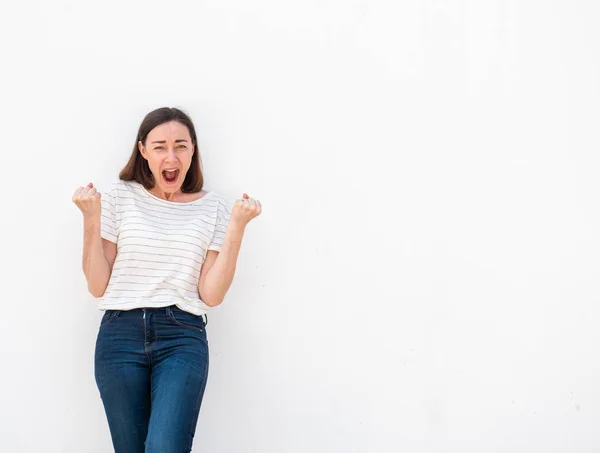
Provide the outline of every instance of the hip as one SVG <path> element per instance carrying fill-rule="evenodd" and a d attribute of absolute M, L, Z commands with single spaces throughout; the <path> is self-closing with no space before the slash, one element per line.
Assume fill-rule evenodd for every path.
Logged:
<path fill-rule="evenodd" d="M 100 323 L 97 340 L 97 349 L 108 350 L 135 350 L 147 352 L 151 349 L 156 350 L 172 348 L 176 346 L 183 347 L 200 348 L 207 345 L 206 317 L 196 315 L 181 309 L 174 305 L 164 307 L 152 308 L 138 308 L 130 310 L 121 310 L 107 309 L 104 314 Z"/>

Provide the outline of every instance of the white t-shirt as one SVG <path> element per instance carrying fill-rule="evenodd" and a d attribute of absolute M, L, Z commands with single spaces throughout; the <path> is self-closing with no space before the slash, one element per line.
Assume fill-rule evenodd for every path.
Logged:
<path fill-rule="evenodd" d="M 201 268 L 208 250 L 220 251 L 231 214 L 231 206 L 225 198 L 213 192 L 209 192 L 199 199 L 191 202 L 172 202 L 161 199 L 148 192 L 140 183 L 119 181 L 101 195 L 101 237 L 117 244 L 117 254 L 108 286 L 99 303 L 100 310 L 112 309 L 125 310 L 176 305 L 181 309 L 197 315 L 205 314 L 209 308 L 199 297 L 198 284 Z"/>

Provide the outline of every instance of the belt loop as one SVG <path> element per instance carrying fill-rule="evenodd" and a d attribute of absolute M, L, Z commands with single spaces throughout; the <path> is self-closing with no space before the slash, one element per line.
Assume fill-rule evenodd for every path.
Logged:
<path fill-rule="evenodd" d="M 203 316 L 205 317 L 204 325 L 206 326 L 208 322 L 208 318 L 206 312 Z"/>

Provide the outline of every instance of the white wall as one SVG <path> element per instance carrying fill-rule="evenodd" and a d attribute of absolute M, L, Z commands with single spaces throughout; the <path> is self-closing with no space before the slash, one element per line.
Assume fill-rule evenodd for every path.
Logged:
<path fill-rule="evenodd" d="M 0 400 L 0 452 L 110 452 L 109 433 L 93 376 L 93 350 L 100 317 L 80 271 L 81 217 L 70 198 L 74 188 L 93 180 L 101 189 L 117 177 L 131 150 L 139 122 L 148 111 L 163 105 L 187 109 L 197 124 L 208 188 L 233 199 L 246 192 L 262 200 L 265 213 L 249 226 L 234 285 L 224 304 L 209 315 L 211 370 L 193 451 L 210 453 L 465 452 L 597 452 L 600 448 L 599 278 L 600 274 L 599 144 L 600 5 L 592 0 L 563 2 L 502 0 L 352 0 L 254 1 L 11 2 L 0 9 L 2 58 L 0 125 L 2 140 L 2 288 Z"/>

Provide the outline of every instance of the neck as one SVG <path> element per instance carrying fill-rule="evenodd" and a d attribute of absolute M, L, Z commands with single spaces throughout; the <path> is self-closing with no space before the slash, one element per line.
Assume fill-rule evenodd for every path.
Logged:
<path fill-rule="evenodd" d="M 158 187 L 156 185 L 154 188 L 150 190 L 151 193 L 159 198 L 169 201 L 173 201 L 181 196 L 182 192 L 179 188 L 176 192 L 170 193 L 165 192 Z"/>

